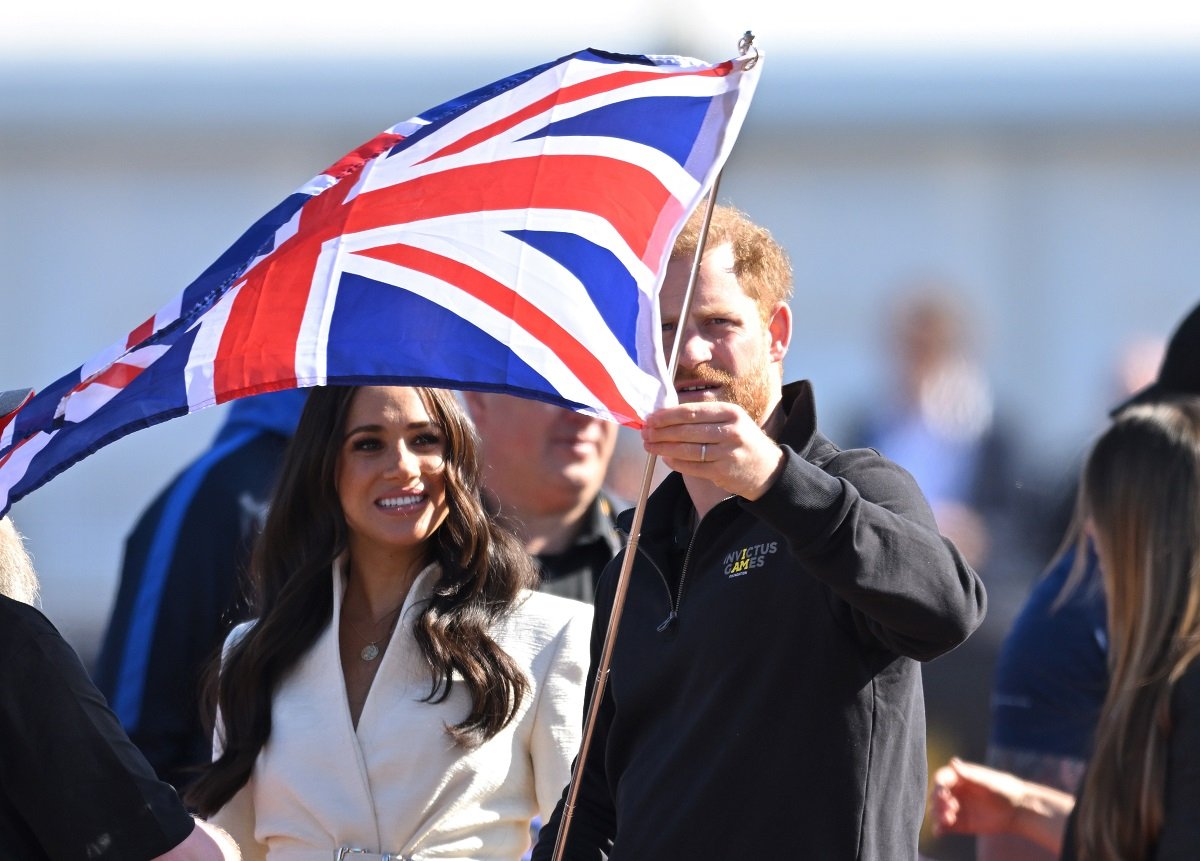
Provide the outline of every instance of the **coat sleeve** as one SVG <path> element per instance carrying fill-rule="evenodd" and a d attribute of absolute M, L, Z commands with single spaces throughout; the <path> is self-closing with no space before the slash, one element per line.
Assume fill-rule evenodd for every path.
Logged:
<path fill-rule="evenodd" d="M 3 739 L 1 791 L 45 856 L 60 859 L 91 858 L 101 846 L 109 858 L 150 858 L 168 852 L 189 837 L 195 825 L 170 785 L 158 780 L 147 761 L 128 738 L 71 647 L 47 619 L 34 609 L 15 604 L 0 598 L 0 619 L 5 647 L 4 693 L 0 700 L 0 735 Z"/>
<path fill-rule="evenodd" d="M 255 822 L 254 793 L 257 773 L 252 773 L 247 781 L 226 804 L 221 807 L 209 820 L 226 831 L 237 845 L 244 861 L 266 861 L 266 847 L 255 839 Z M 224 748 L 224 729 L 222 715 L 218 707 L 216 715 L 212 742 L 213 760 L 219 758 Z M 227 657 L 229 650 L 252 628 L 253 622 L 246 622 L 235 627 L 226 638 L 222 651 L 222 662 Z"/>
<path fill-rule="evenodd" d="M 255 819 L 253 796 L 255 778 L 252 776 L 225 805 L 212 816 L 209 821 L 225 830 L 237 845 L 244 861 L 266 861 L 266 847 L 255 839 L 254 833 Z"/>
<path fill-rule="evenodd" d="M 538 810 L 543 822 L 549 817 L 570 778 L 570 764 L 579 747 L 584 693 L 583 686 L 588 664 L 588 643 L 591 608 L 581 603 L 568 619 L 551 646 L 554 652 L 546 673 L 540 683 L 530 745 Z"/>
<path fill-rule="evenodd" d="M 759 500 L 742 502 L 749 510 L 785 535 L 802 571 L 821 580 L 849 608 L 852 621 L 864 638 L 872 639 L 892 651 L 919 660 L 929 660 L 959 645 L 982 621 L 987 607 L 983 584 L 950 541 L 939 535 L 930 507 L 909 473 L 872 450 L 858 449 L 839 453 L 822 469 L 784 445 L 785 465 L 778 479 Z"/>
<path fill-rule="evenodd" d="M 579 792 L 569 828 L 564 858 L 573 861 L 601 861 L 607 858 L 615 836 L 616 817 L 604 767 L 604 754 L 613 705 L 607 689 L 599 706 L 596 725 L 589 749 L 586 765 L 581 770 Z M 612 607 L 614 577 L 608 575 L 619 568 L 623 551 L 608 566 L 599 586 L 590 636 L 590 665 L 587 672 L 582 721 L 586 720 L 593 694 L 596 673 Z M 551 816 L 542 827 L 532 854 L 532 861 L 551 861 L 564 815 L 564 808 L 570 786 L 564 788 Z"/>

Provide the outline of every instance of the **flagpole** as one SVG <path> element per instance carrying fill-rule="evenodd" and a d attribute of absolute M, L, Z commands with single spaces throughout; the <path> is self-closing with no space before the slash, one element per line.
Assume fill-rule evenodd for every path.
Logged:
<path fill-rule="evenodd" d="M 639 541 L 645 506 L 651 487 L 657 456 L 648 453 L 628 542 L 625 549 L 607 629 L 595 677 L 581 745 L 574 765 L 555 845 L 552 861 L 562 861 L 567 838 L 578 797 L 580 782 L 598 717 L 599 705 L 604 694 L 617 632 L 622 614 L 634 559 Z M 719 171 L 709 191 L 705 213 L 679 317 L 678 333 L 683 333 L 683 323 L 688 317 L 702 257 L 704 252 L 721 177 Z M 678 334 L 674 341 L 667 372 L 667 381 L 674 380 L 683 338 Z"/>

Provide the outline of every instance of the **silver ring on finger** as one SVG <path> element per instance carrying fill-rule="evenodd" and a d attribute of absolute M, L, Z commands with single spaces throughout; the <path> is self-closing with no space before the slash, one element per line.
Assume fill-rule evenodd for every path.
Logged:
<path fill-rule="evenodd" d="M 707 462 L 707 454 L 708 444 L 703 442 L 700 446 L 700 462 Z"/>

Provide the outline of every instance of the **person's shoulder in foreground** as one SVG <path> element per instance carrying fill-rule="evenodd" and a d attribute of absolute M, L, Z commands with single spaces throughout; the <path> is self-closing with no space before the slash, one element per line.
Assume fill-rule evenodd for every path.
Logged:
<path fill-rule="evenodd" d="M 169 784 L 161 782 L 125 734 L 88 677 L 76 654 L 39 610 L 0 595 L 0 652 L 4 657 L 2 674 L 5 695 L 0 702 L 0 734 L 4 739 L 4 769 L 0 784 L 0 857 L 19 859 L 145 859 L 163 857 L 174 859 L 237 858 L 236 849 L 228 844 L 218 848 L 221 833 L 192 819 Z"/>
<path fill-rule="evenodd" d="M 170 859 L 174 861 L 214 861 L 240 858 L 237 848 L 223 831 L 189 818 L 172 787 L 157 780 L 151 767 L 125 734 L 74 652 L 51 622 L 35 606 L 40 584 L 22 539 L 9 517 L 0 518 L 0 691 L 0 825 L 0 858 L 36 861 L 43 859 Z M 6 403 L 5 393 L 0 393 L 0 408 Z"/>

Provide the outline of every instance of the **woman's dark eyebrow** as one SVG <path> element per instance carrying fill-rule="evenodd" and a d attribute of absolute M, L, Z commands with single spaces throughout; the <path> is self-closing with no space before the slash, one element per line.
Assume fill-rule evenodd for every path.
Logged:
<path fill-rule="evenodd" d="M 343 438 L 348 438 L 357 433 L 379 433 L 384 431 L 383 425 L 373 424 L 357 426 L 347 431 Z M 436 428 L 440 427 L 434 421 L 416 421 L 408 424 L 403 430 L 408 431 L 419 430 L 429 428 Z"/>
<path fill-rule="evenodd" d="M 368 425 L 362 425 L 348 430 L 344 435 L 344 439 L 348 438 L 354 434 L 366 432 L 371 433 L 377 433 L 382 432 L 383 428 L 381 425 L 373 424 Z"/>

